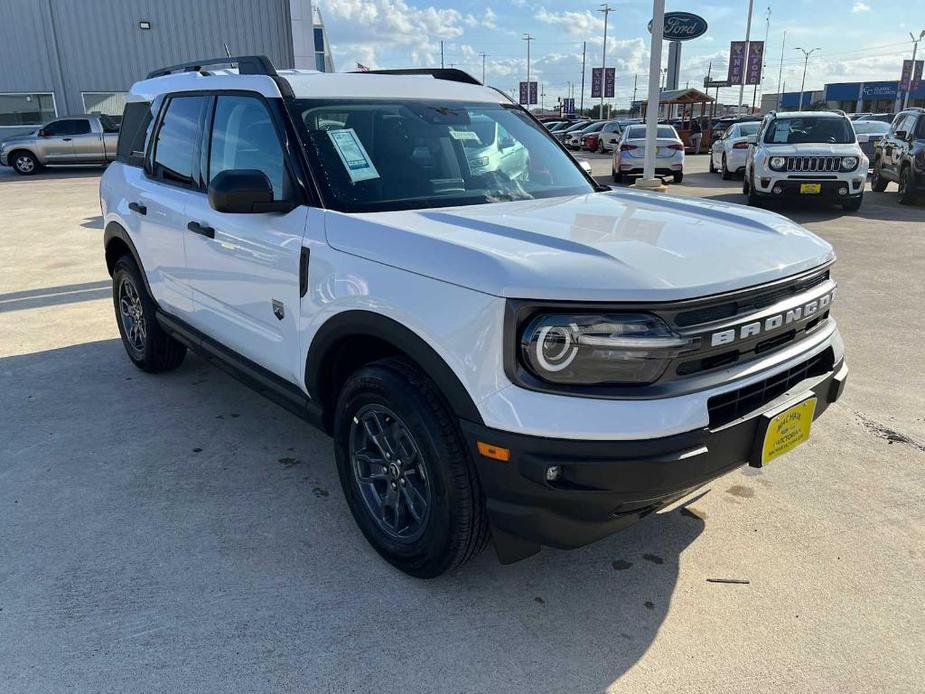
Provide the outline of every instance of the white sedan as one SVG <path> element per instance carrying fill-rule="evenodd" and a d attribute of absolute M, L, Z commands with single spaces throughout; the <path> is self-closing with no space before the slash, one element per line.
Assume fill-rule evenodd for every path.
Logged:
<path fill-rule="evenodd" d="M 631 125 L 625 128 L 617 146 L 614 150 L 612 167 L 613 181 L 621 182 L 630 176 L 642 176 L 646 149 L 646 125 Z M 684 144 L 673 127 L 669 125 L 658 125 L 657 130 L 655 170 L 656 176 L 671 175 L 675 183 L 679 183 L 683 180 Z"/>
<path fill-rule="evenodd" d="M 722 138 L 714 142 L 711 147 L 709 169 L 711 173 L 720 172 L 724 180 L 730 180 L 734 175 L 745 171 L 747 154 L 749 145 L 748 138 L 757 134 L 761 122 L 753 121 L 746 121 L 732 124 L 725 132 Z"/>

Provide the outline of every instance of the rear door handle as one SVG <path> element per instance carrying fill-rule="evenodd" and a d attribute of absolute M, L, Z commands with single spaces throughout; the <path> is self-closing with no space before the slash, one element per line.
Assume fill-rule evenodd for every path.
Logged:
<path fill-rule="evenodd" d="M 215 231 L 213 227 L 202 225 L 194 221 L 188 222 L 187 229 L 195 233 L 202 235 L 208 238 L 214 239 L 215 235 Z"/>
<path fill-rule="evenodd" d="M 146 210 L 147 212 L 146 206 L 140 203 L 136 202 L 130 202 L 128 205 L 129 209 L 141 215 L 146 215 Z"/>
<path fill-rule="evenodd" d="M 72 139 L 73 138 L 66 137 L 61 139 L 65 142 L 70 142 Z"/>

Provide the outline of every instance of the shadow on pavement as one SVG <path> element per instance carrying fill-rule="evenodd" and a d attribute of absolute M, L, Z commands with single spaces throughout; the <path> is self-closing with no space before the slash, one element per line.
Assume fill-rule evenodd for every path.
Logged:
<path fill-rule="evenodd" d="M 646 652 L 666 617 L 678 577 L 680 555 L 704 530 L 704 521 L 692 512 L 677 509 L 650 517 L 620 534 L 573 552 L 549 550 L 516 565 L 500 566 L 491 548 L 455 574 L 426 582 L 405 577 L 388 565 L 365 543 L 343 500 L 328 438 L 192 355 L 175 372 L 151 377 L 130 365 L 119 340 L 108 340 L 1 359 L 0 482 L 0 567 L 5 667 L 13 689 L 49 689 L 65 680 L 78 688 L 175 689 L 191 681 L 233 684 L 239 690 L 284 688 L 306 691 L 600 691 L 619 679 Z"/>
<path fill-rule="evenodd" d="M 38 173 L 28 176 L 22 176 L 16 173 L 12 168 L 0 166 L 0 184 L 7 182 L 25 182 L 29 181 L 99 177 L 106 168 L 101 166 L 59 167 L 48 167 L 40 169 Z"/>
<path fill-rule="evenodd" d="M 66 285 L 0 294 L 0 313 L 80 302 L 107 298 L 112 296 L 112 280 L 94 282 Z"/>

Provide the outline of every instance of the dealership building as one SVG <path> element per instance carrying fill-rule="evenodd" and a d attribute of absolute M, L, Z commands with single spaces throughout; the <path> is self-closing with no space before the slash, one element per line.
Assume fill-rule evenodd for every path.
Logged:
<path fill-rule="evenodd" d="M 905 92 L 901 89 L 897 80 L 886 81 L 849 82 L 826 84 L 823 90 L 796 92 L 786 92 L 780 95 L 774 93 L 762 94 L 761 109 L 764 113 L 773 110 L 798 110 L 802 96 L 802 106 L 804 110 L 814 103 L 825 102 L 826 107 L 840 109 L 848 113 L 894 113 L 902 109 Z M 925 80 L 909 94 L 908 106 L 925 106 Z M 778 107 L 778 95 L 781 101 Z"/>
<path fill-rule="evenodd" d="M 36 127 L 59 116 L 98 112 L 120 115 L 129 86 L 156 68 L 223 55 L 228 51 L 233 55 L 264 54 L 279 68 L 302 68 L 333 71 L 334 67 L 320 15 L 308 0 L 65 0 L 0 0 L 4 40 L 0 44 L 0 138 Z"/>

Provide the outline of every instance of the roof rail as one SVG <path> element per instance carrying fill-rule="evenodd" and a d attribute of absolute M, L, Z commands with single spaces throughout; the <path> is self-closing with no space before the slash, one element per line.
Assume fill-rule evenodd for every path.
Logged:
<path fill-rule="evenodd" d="M 481 86 L 482 83 L 466 72 L 456 68 L 406 68 L 402 69 L 382 69 L 363 71 L 353 71 L 359 74 L 410 75 L 429 75 L 437 79 L 445 80 L 476 85 Z"/>
<path fill-rule="evenodd" d="M 147 74 L 146 79 L 168 75 L 173 73 L 192 72 L 200 72 L 203 67 L 218 65 L 236 65 L 240 75 L 261 75 L 276 77 L 277 73 L 271 61 L 265 55 L 250 55 L 208 59 L 184 63 L 155 70 Z"/>

